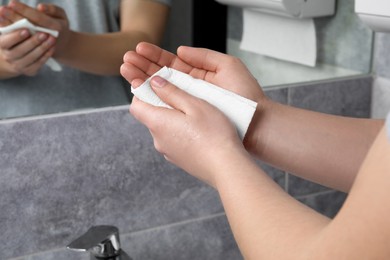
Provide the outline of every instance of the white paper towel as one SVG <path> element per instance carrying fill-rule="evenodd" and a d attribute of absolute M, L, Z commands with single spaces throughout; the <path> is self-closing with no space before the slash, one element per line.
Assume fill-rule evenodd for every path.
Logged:
<path fill-rule="evenodd" d="M 19 29 L 25 28 L 29 30 L 31 34 L 35 34 L 37 31 L 47 33 L 53 36 L 54 37 L 58 37 L 58 31 L 53 30 L 37 26 L 33 24 L 27 19 L 22 19 L 10 25 L 4 27 L 0 27 L 0 33 L 2 34 L 6 34 L 16 30 Z M 49 58 L 46 63 L 53 71 L 61 71 L 62 69 L 60 64 L 52 58 Z"/>
<path fill-rule="evenodd" d="M 240 48 L 244 50 L 271 57 L 283 60 L 297 63 L 309 66 L 315 66 L 317 57 L 317 49 L 315 25 L 313 19 L 300 19 L 262 13 L 253 9 L 244 8 L 243 15 L 244 16 L 243 35 Z"/>
<path fill-rule="evenodd" d="M 132 88 L 132 92 L 136 97 L 145 102 L 156 106 L 172 108 L 165 103 L 155 94 L 150 85 L 150 78 L 157 75 L 165 79 L 193 96 L 200 98 L 215 106 L 227 116 L 235 125 L 241 139 L 243 139 L 245 135 L 256 109 L 257 103 L 227 90 L 202 80 L 196 79 L 189 75 L 173 69 L 171 68 L 164 67 L 156 73 L 137 88 Z"/>

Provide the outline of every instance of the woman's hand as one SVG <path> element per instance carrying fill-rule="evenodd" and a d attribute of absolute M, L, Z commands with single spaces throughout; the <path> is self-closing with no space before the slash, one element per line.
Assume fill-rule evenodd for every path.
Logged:
<path fill-rule="evenodd" d="M 235 157 L 237 153 L 245 152 L 235 128 L 222 112 L 205 101 L 192 96 L 183 91 L 160 77 L 156 76 L 151 79 L 151 84 L 156 94 L 166 103 L 175 109 L 156 107 L 143 102 L 134 97 L 130 109 L 131 114 L 138 120 L 149 128 L 153 138 L 155 147 L 158 151 L 164 155 L 166 159 L 201 180 L 215 187 L 218 174 L 224 174 L 220 172 L 221 167 L 226 161 Z"/>
<path fill-rule="evenodd" d="M 136 82 L 142 82 L 164 66 L 170 67 L 188 74 L 196 78 L 204 80 L 231 91 L 257 102 L 261 102 L 265 97 L 257 81 L 251 74 L 246 67 L 238 58 L 207 49 L 180 46 L 177 52 L 177 56 L 154 45 L 147 43 L 139 43 L 135 51 L 127 52 L 124 57 L 124 63 L 121 68 L 121 74 L 130 82 L 136 80 Z"/>
<path fill-rule="evenodd" d="M 71 32 L 69 26 L 69 22 L 65 11 L 61 8 L 55 5 L 51 4 L 39 4 L 36 9 L 22 3 L 14 0 L 9 3 L 8 8 L 12 10 L 16 14 L 27 19 L 34 24 L 38 26 L 58 31 L 59 35 L 56 40 L 56 46 L 54 54 L 54 57 L 59 56 L 66 48 L 71 36 Z"/>
<path fill-rule="evenodd" d="M 21 75 L 34 76 L 46 62 L 54 53 L 55 38 L 45 33 L 38 33 L 32 36 L 27 29 L 21 29 L 4 35 L 0 35 L 0 54 L 1 78 L 8 78 Z M 8 7 L 4 6 L 0 6 L 0 26 L 3 27 L 11 24 L 23 18 L 23 17 Z"/>

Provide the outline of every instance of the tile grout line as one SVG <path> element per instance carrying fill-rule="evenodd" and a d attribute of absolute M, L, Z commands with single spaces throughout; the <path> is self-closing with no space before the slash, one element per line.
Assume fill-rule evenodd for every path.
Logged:
<path fill-rule="evenodd" d="M 325 195 L 337 192 L 336 190 L 324 190 L 326 191 L 321 191 L 317 192 L 304 195 L 295 196 L 294 198 L 298 199 L 302 199 L 315 197 L 321 195 Z"/>
<path fill-rule="evenodd" d="M 222 213 L 217 213 L 210 215 L 202 217 L 194 218 L 181 221 L 160 226 L 144 229 L 126 233 L 122 233 L 120 234 L 121 238 L 126 236 L 133 235 L 142 234 L 140 233 L 147 232 L 168 228 L 179 226 L 211 219 L 227 215 L 224 213 L 226 212 L 220 212 Z M 22 260 L 29 257 L 38 256 L 44 254 L 53 253 L 61 251 L 66 250 L 66 246 L 61 248 L 56 248 L 35 253 L 25 255 L 16 257 L 17 258 L 10 258 L 7 260 Z"/>
<path fill-rule="evenodd" d="M 226 212 L 220 212 L 222 213 L 218 213 L 202 217 L 189 219 L 182 221 L 172 223 L 154 227 L 149 228 L 140 230 L 132 231 L 133 232 L 124 233 L 123 236 L 132 235 L 136 235 L 140 233 L 163 229 L 179 226 L 192 223 L 198 222 L 215 218 L 227 215 L 224 213 Z"/>

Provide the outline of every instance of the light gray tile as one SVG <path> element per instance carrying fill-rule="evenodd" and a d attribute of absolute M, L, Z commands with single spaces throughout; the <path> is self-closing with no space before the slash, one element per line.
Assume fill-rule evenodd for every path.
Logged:
<path fill-rule="evenodd" d="M 386 116 L 390 111 L 390 79 L 378 77 L 379 78 L 375 78 L 373 86 L 372 107 L 371 113 L 371 117 L 379 119 L 383 119 L 387 117 Z"/>
<path fill-rule="evenodd" d="M 390 54 L 389 50 L 390 46 L 390 34 L 384 33 L 376 33 L 375 36 L 374 58 L 374 60 L 373 64 L 374 66 L 374 71 L 378 76 L 383 77 L 390 79 Z"/>
<path fill-rule="evenodd" d="M 314 19 L 316 27 L 316 31 L 318 54 L 318 62 L 367 73 L 371 71 L 371 53 L 373 38 L 373 32 L 367 26 L 363 24 L 354 12 L 354 0 L 337 1 L 336 14 L 332 16 Z M 243 30 L 243 17 L 241 8 L 230 6 L 228 14 L 228 38 L 241 41 Z"/>
<path fill-rule="evenodd" d="M 228 9 L 227 34 L 229 39 L 241 40 L 242 36 L 243 28 L 243 17 L 242 8 L 231 6 L 229 6 Z"/>
<path fill-rule="evenodd" d="M 286 174 L 285 172 L 274 167 L 258 160 L 257 159 L 257 163 L 261 169 L 263 169 L 267 175 L 271 177 L 276 183 L 284 189 L 286 188 Z"/>
<path fill-rule="evenodd" d="M 127 109 L 121 110 L 4 124 L 0 124 L 0 164 L 1 168 L 0 183 L 0 208 L 1 232 L 0 247 L 4 257 L 14 257 L 65 246 L 77 234 L 93 225 L 103 224 L 116 226 L 123 232 L 135 231 L 217 213 L 224 211 L 215 190 L 193 178 L 166 161 L 155 151 L 149 132 L 128 114 Z"/>
<path fill-rule="evenodd" d="M 90 260 L 90 254 L 87 252 L 76 252 L 68 250 L 64 248 L 60 249 L 58 249 L 53 251 L 43 252 L 37 254 L 25 256 L 9 259 L 10 260 Z"/>
<path fill-rule="evenodd" d="M 299 87 L 294 87 L 289 89 L 289 103 L 290 105 L 302 108 L 331 114 L 355 117 L 363 117 L 365 118 L 370 116 L 372 81 L 372 77 L 362 77 L 364 78 L 352 79 L 317 84 Z"/>
<path fill-rule="evenodd" d="M 167 228 L 156 229 L 129 235 L 124 237 L 123 242 L 123 247 L 130 256 L 136 260 L 148 259 L 161 260 L 181 259 L 185 260 L 189 259 L 194 260 L 204 260 L 208 259 L 213 260 L 237 260 L 242 259 L 241 255 L 232 234 L 228 223 L 226 217 L 221 216 L 213 218 L 194 222 Z"/>
<path fill-rule="evenodd" d="M 290 174 L 289 174 L 287 178 L 288 187 L 287 188 L 289 194 L 295 197 L 300 196 L 302 196 L 318 192 L 329 190 L 329 189 L 323 186 L 313 182 L 308 181 Z"/>
<path fill-rule="evenodd" d="M 342 0 L 337 2 L 336 13 L 334 16 L 315 19 L 316 30 L 317 34 L 318 52 L 318 62 L 359 71 L 367 73 L 371 71 L 371 57 L 373 37 L 373 32 L 364 24 L 363 24 L 354 11 L 354 0 Z"/>
<path fill-rule="evenodd" d="M 331 218 L 333 218 L 338 213 L 342 206 L 347 196 L 345 193 L 340 192 L 336 191 L 334 191 L 327 193 L 319 194 L 315 196 L 310 196 L 299 198 L 300 201 L 306 205 L 312 208 L 318 212 L 322 214 Z"/>
<path fill-rule="evenodd" d="M 288 103 L 287 96 L 288 98 L 288 88 L 282 88 L 280 89 L 265 89 L 264 92 L 267 97 L 274 101 L 279 103 L 286 104 Z"/>

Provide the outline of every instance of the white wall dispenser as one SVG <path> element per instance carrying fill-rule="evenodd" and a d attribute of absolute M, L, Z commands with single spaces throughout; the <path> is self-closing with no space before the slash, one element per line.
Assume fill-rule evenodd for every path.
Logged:
<path fill-rule="evenodd" d="M 361 20 L 373 30 L 380 32 L 390 32 L 390 0 L 355 0 L 355 11 Z"/>
<path fill-rule="evenodd" d="M 243 33 L 240 48 L 243 50 L 278 59 L 310 66 L 316 66 L 317 52 L 316 32 L 313 18 L 333 15 L 335 11 L 335 0 L 215 0 L 219 3 L 235 6 L 243 8 Z"/>

